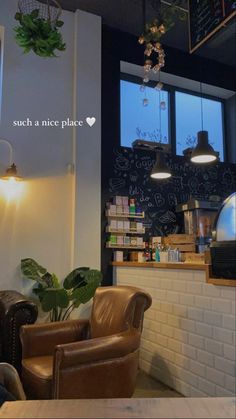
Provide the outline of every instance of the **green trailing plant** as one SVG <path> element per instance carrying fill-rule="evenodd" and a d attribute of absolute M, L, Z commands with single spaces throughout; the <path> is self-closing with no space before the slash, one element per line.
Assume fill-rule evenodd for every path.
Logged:
<path fill-rule="evenodd" d="M 156 16 L 154 20 L 150 23 L 146 23 L 145 26 L 144 32 L 139 39 L 140 44 L 146 43 L 145 44 L 151 43 L 160 42 L 161 37 L 167 32 L 174 26 L 177 19 L 184 21 L 186 20 L 186 13 L 178 7 L 182 5 L 180 0 L 173 0 L 171 5 L 164 7 L 161 6 L 160 3 L 156 12 Z"/>
<path fill-rule="evenodd" d="M 72 271 L 64 280 L 61 286 L 58 277 L 53 273 L 49 273 L 45 268 L 41 266 L 33 259 L 29 258 L 21 260 L 21 269 L 23 276 L 36 282 L 37 286 L 33 289 L 33 293 L 37 296 L 41 305 L 43 311 L 50 313 L 50 321 L 54 322 L 68 319 L 75 308 L 78 308 L 81 304 L 85 304 L 93 297 L 97 288 L 101 284 L 102 278 L 102 273 L 98 270 L 93 270 L 87 267 L 78 268 Z"/>
<path fill-rule="evenodd" d="M 56 57 L 55 50 L 62 51 L 66 50 L 66 45 L 63 41 L 62 36 L 58 29 L 63 26 L 64 22 L 60 20 L 58 20 L 52 24 L 50 19 L 45 20 L 45 19 L 39 17 L 39 9 L 35 9 L 29 14 L 24 14 L 20 12 L 16 12 L 15 19 L 19 22 L 19 26 L 14 29 L 16 33 L 15 39 L 18 45 L 24 49 L 24 53 L 28 53 L 32 51 L 36 54 L 41 57 Z"/>

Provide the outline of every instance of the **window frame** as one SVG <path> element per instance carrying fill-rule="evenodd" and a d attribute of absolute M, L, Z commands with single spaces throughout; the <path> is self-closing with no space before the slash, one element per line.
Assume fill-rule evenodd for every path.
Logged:
<path fill-rule="evenodd" d="M 203 93 L 198 92 L 188 89 L 167 84 L 163 82 L 164 86 L 164 90 L 168 92 L 169 105 L 168 110 L 168 120 L 169 144 L 171 148 L 171 153 L 177 156 L 176 151 L 176 108 L 175 93 L 178 92 L 187 94 L 215 101 L 221 103 L 222 121 L 223 158 L 223 162 L 228 162 L 227 156 L 226 129 L 226 114 L 225 110 L 226 106 L 226 100 L 218 97 Z M 120 81 L 127 81 L 138 85 L 142 85 L 142 80 L 139 76 L 133 75 L 126 73 L 120 72 Z M 148 87 L 155 87 L 157 81 L 151 80 L 145 85 Z M 121 125 L 121 97 L 120 100 L 120 107 L 119 105 L 120 113 L 120 127 Z M 126 147 L 121 145 L 121 134 L 120 136 L 120 146 L 125 148 Z"/>

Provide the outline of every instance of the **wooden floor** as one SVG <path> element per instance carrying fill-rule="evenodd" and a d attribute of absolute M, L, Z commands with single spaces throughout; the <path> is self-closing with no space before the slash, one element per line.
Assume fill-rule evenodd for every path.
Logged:
<path fill-rule="evenodd" d="M 162 398 L 167 397 L 171 398 L 178 397 L 183 397 L 182 395 L 174 390 L 170 389 L 169 387 L 162 383 L 149 376 L 145 373 L 139 370 L 136 388 L 133 397 L 136 398 Z"/>

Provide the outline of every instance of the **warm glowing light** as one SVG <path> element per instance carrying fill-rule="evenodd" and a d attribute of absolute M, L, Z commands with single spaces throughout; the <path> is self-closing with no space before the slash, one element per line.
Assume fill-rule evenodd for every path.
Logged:
<path fill-rule="evenodd" d="M 6 200 L 7 199 L 9 201 L 19 198 L 20 195 L 22 194 L 24 186 L 24 183 L 19 181 L 17 178 L 18 177 L 7 177 L 9 178 L 0 179 L 0 194 L 3 194 Z"/>
<path fill-rule="evenodd" d="M 155 173 L 151 174 L 151 178 L 156 179 L 166 179 L 171 177 L 171 174 L 169 173 L 161 172 L 159 173 Z"/>
<path fill-rule="evenodd" d="M 214 161 L 218 158 L 214 155 L 199 155 L 192 157 L 191 160 L 193 163 L 209 163 Z"/>

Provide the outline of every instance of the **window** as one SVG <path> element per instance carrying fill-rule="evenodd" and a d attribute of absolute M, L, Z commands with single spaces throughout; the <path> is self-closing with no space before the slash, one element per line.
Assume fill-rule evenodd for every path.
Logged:
<path fill-rule="evenodd" d="M 175 92 L 176 116 L 176 155 L 182 155 L 184 149 L 195 146 L 197 139 L 197 132 L 202 130 L 201 103 L 201 97 L 195 95 L 179 92 Z M 215 100 L 203 98 L 203 129 L 208 131 L 209 135 L 209 141 L 213 148 L 220 153 L 220 160 L 224 161 L 223 131 L 222 102 Z"/>
<path fill-rule="evenodd" d="M 201 115 L 201 97 L 193 92 L 187 92 L 165 84 L 163 89 L 159 91 L 155 89 L 156 82 L 150 82 L 143 92 L 141 87 L 139 78 L 122 73 L 122 78 L 120 82 L 120 109 L 121 131 L 121 146 L 126 147 L 132 147 L 132 143 L 137 139 L 156 142 L 161 142 L 165 144 L 170 144 L 177 155 L 183 155 L 184 150 L 195 146 L 197 141 L 197 133 L 201 130 L 207 130 L 209 134 L 209 141 L 215 151 L 219 152 L 220 161 L 224 161 L 224 126 L 223 122 L 224 106 L 223 100 L 203 95 L 202 101 L 203 109 L 203 125 Z"/>
<path fill-rule="evenodd" d="M 168 92 L 164 90 L 160 92 L 151 87 L 146 87 L 144 92 L 140 88 L 140 84 L 134 83 L 129 81 L 121 80 L 121 145 L 125 147 L 131 147 L 133 142 L 137 139 L 140 139 L 148 141 L 161 142 L 166 144 L 169 143 L 169 103 Z M 149 101 L 146 107 L 144 100 Z"/>

